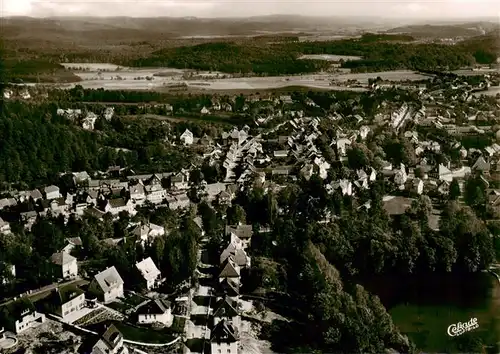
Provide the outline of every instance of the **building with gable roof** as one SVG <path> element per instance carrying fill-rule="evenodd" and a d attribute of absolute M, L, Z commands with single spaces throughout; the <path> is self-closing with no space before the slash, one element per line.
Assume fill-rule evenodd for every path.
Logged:
<path fill-rule="evenodd" d="M 64 252 L 56 252 L 51 257 L 51 261 L 56 271 L 56 275 L 64 279 L 73 278 L 77 277 L 78 271 L 77 259 L 68 253 Z"/>
<path fill-rule="evenodd" d="M 95 345 L 93 346 L 91 354 L 129 354 L 128 348 L 124 346 L 123 336 L 119 330 L 112 324 L 105 332 Z"/>
<path fill-rule="evenodd" d="M 141 277 L 141 281 L 145 286 L 147 290 L 151 290 L 159 285 L 161 281 L 161 273 L 154 263 L 150 256 L 140 262 L 136 263 L 135 267 L 136 267 Z"/>
<path fill-rule="evenodd" d="M 89 290 L 93 293 L 97 295 L 100 299 L 106 303 L 112 302 L 118 298 L 124 298 L 124 282 L 114 266 L 113 266 L 95 275 L 89 286 Z"/>
<path fill-rule="evenodd" d="M 235 325 L 226 320 L 222 320 L 214 327 L 211 333 L 210 341 L 211 345 L 211 353 L 238 354 L 239 339 L 239 335 L 238 330 Z"/>

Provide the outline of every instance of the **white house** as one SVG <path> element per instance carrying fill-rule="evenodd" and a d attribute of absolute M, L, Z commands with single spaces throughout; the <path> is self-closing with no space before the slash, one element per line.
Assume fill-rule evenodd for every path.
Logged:
<path fill-rule="evenodd" d="M 123 336 L 115 326 L 111 325 L 106 331 L 103 335 L 93 347 L 91 354 L 128 354 L 129 352 L 128 348 L 124 344 Z"/>
<path fill-rule="evenodd" d="M 95 293 L 106 303 L 112 302 L 118 298 L 122 298 L 124 295 L 124 291 L 123 287 L 124 283 L 122 279 L 114 266 L 96 274 L 89 287 L 90 291 Z"/>
<path fill-rule="evenodd" d="M 161 279 L 161 273 L 154 263 L 150 256 L 135 265 L 141 276 L 143 282 L 146 286 L 147 290 L 150 290 L 156 287 L 160 283 Z"/>
<path fill-rule="evenodd" d="M 166 300 L 162 298 L 158 298 L 160 299 L 153 300 L 138 309 L 138 324 L 149 324 L 160 323 L 166 326 L 171 326 L 173 322 L 173 316 L 171 312 L 171 304 Z"/>
<path fill-rule="evenodd" d="M 167 192 L 162 186 L 161 180 L 157 175 L 153 175 L 150 179 L 146 181 L 145 186 L 146 196 L 147 200 L 154 204 L 158 204 L 162 202 L 166 198 Z"/>
<path fill-rule="evenodd" d="M 158 237 L 165 235 L 165 231 L 164 227 L 151 223 L 147 223 L 149 224 L 140 224 L 136 226 L 132 233 L 138 237 L 141 241 L 143 243 L 150 241 L 155 238 Z"/>
<path fill-rule="evenodd" d="M 130 198 L 127 202 L 124 198 L 115 198 L 117 199 L 112 199 L 108 200 L 104 210 L 105 213 L 109 212 L 114 215 L 118 215 L 120 212 L 125 211 L 132 215 L 136 213 L 135 212 L 134 206 Z"/>
<path fill-rule="evenodd" d="M 68 254 L 72 254 L 70 253 L 77 247 L 82 247 L 83 245 L 82 241 L 80 237 L 72 237 L 74 238 L 69 238 L 65 239 L 65 241 L 66 245 L 61 249 L 61 252 L 64 252 Z"/>
<path fill-rule="evenodd" d="M 29 299 L 25 297 L 4 305 L 0 309 L 0 318 L 1 326 L 17 334 L 18 334 L 29 329 L 45 322 L 45 315 L 41 313 L 37 312 L 33 304 Z"/>
<path fill-rule="evenodd" d="M 227 320 L 238 328 L 240 324 L 240 319 L 238 311 L 238 304 L 237 300 L 232 299 L 227 296 L 222 297 L 224 298 L 219 299 L 214 308 L 213 317 L 213 325 L 216 326 L 220 322 Z"/>
<path fill-rule="evenodd" d="M 210 111 L 205 107 L 203 107 L 200 112 L 201 114 L 205 115 L 210 113 Z"/>
<path fill-rule="evenodd" d="M 140 204 L 141 204 L 146 200 L 146 196 L 144 187 L 141 182 L 137 184 L 132 186 L 129 186 L 130 199 L 132 199 L 135 203 Z"/>
<path fill-rule="evenodd" d="M 56 199 L 61 197 L 60 191 L 58 187 L 54 185 L 52 185 L 44 188 L 44 192 L 47 200 L 49 200 Z"/>
<path fill-rule="evenodd" d="M 104 118 L 108 121 L 110 121 L 114 115 L 114 108 L 112 107 L 107 107 L 104 112 Z"/>
<path fill-rule="evenodd" d="M 82 120 L 82 125 L 83 129 L 88 130 L 94 130 L 95 123 L 98 118 L 97 115 L 92 112 L 89 112 L 86 117 Z"/>
<path fill-rule="evenodd" d="M 44 301 L 49 312 L 63 318 L 63 320 L 67 319 L 69 316 L 85 307 L 85 295 L 84 291 L 79 288 L 71 284 L 69 285 L 54 289 L 51 295 L 46 299 Z"/>
<path fill-rule="evenodd" d="M 182 135 L 181 134 L 180 139 L 183 143 L 183 144 L 187 146 L 193 144 L 194 138 L 193 133 L 187 129 L 186 129 Z"/>
<path fill-rule="evenodd" d="M 0 234 L 10 234 L 11 232 L 10 224 L 7 222 L 5 222 L 0 216 Z"/>
<path fill-rule="evenodd" d="M 77 259 L 69 254 L 65 252 L 54 253 L 51 257 L 51 261 L 55 267 L 57 274 L 64 279 L 73 278 L 77 277 L 78 271 Z"/>
<path fill-rule="evenodd" d="M 211 345 L 211 353 L 223 354 L 238 354 L 239 340 L 239 335 L 237 327 L 233 324 L 226 320 L 217 323 L 217 325 L 213 329 L 211 333 L 210 343 Z"/>

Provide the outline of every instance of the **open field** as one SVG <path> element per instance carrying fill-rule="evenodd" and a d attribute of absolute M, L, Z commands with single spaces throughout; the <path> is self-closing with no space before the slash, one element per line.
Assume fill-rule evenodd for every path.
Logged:
<path fill-rule="evenodd" d="M 351 73 L 343 71 L 338 73 L 329 73 L 289 76 L 252 77 L 236 78 L 216 72 L 197 72 L 196 77 L 187 78 L 195 72 L 188 70 L 166 68 L 143 68 L 139 69 L 122 67 L 118 70 L 112 70 L 115 66 L 111 64 L 101 63 L 84 64 L 80 63 L 65 63 L 65 67 L 88 69 L 74 72 L 82 81 L 75 83 L 57 85 L 62 88 L 71 88 L 78 84 L 85 88 L 115 90 L 167 90 L 171 88 L 182 88 L 186 91 L 207 91 L 262 90 L 279 89 L 292 86 L 328 90 L 345 90 L 364 91 L 365 87 L 349 87 L 342 85 L 350 80 L 357 80 L 358 84 L 366 86 L 370 78 L 380 77 L 384 80 L 395 81 L 411 81 L 422 80 L 429 77 L 412 71 L 395 71 L 371 73 Z M 113 71 L 101 72 L 109 69 Z"/>
<path fill-rule="evenodd" d="M 362 59 L 361 57 L 357 56 L 350 56 L 323 54 L 312 54 L 308 55 L 304 55 L 298 58 L 301 59 L 322 60 L 328 61 L 332 61 L 336 62 L 342 60 L 346 61 L 349 60 L 358 60 Z"/>

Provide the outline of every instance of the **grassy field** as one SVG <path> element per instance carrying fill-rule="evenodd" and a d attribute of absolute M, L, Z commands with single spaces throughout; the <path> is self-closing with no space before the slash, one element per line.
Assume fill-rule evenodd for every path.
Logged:
<path fill-rule="evenodd" d="M 492 345 L 500 339 L 500 284 L 493 291 L 492 301 L 488 303 L 483 307 L 469 308 L 462 308 L 455 306 L 409 305 L 399 305 L 393 308 L 389 311 L 395 324 L 399 327 L 402 332 L 406 334 L 414 341 L 418 348 L 427 352 L 457 352 L 456 343 L 456 338 L 449 337 L 447 333 L 447 328 L 452 324 L 460 322 L 467 322 L 474 317 L 478 319 L 479 328 L 470 333 L 471 337 L 480 338 L 484 345 Z"/>

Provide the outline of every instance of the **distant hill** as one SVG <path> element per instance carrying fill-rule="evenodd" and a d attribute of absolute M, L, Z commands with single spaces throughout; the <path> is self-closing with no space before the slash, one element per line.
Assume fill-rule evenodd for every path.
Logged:
<path fill-rule="evenodd" d="M 490 22 L 476 22 L 472 23 L 449 24 L 441 25 L 415 25 L 403 26 L 390 29 L 385 33 L 405 33 L 415 37 L 426 38 L 444 38 L 463 37 L 467 38 L 482 35 L 492 31 L 500 29 L 500 25 Z"/>

